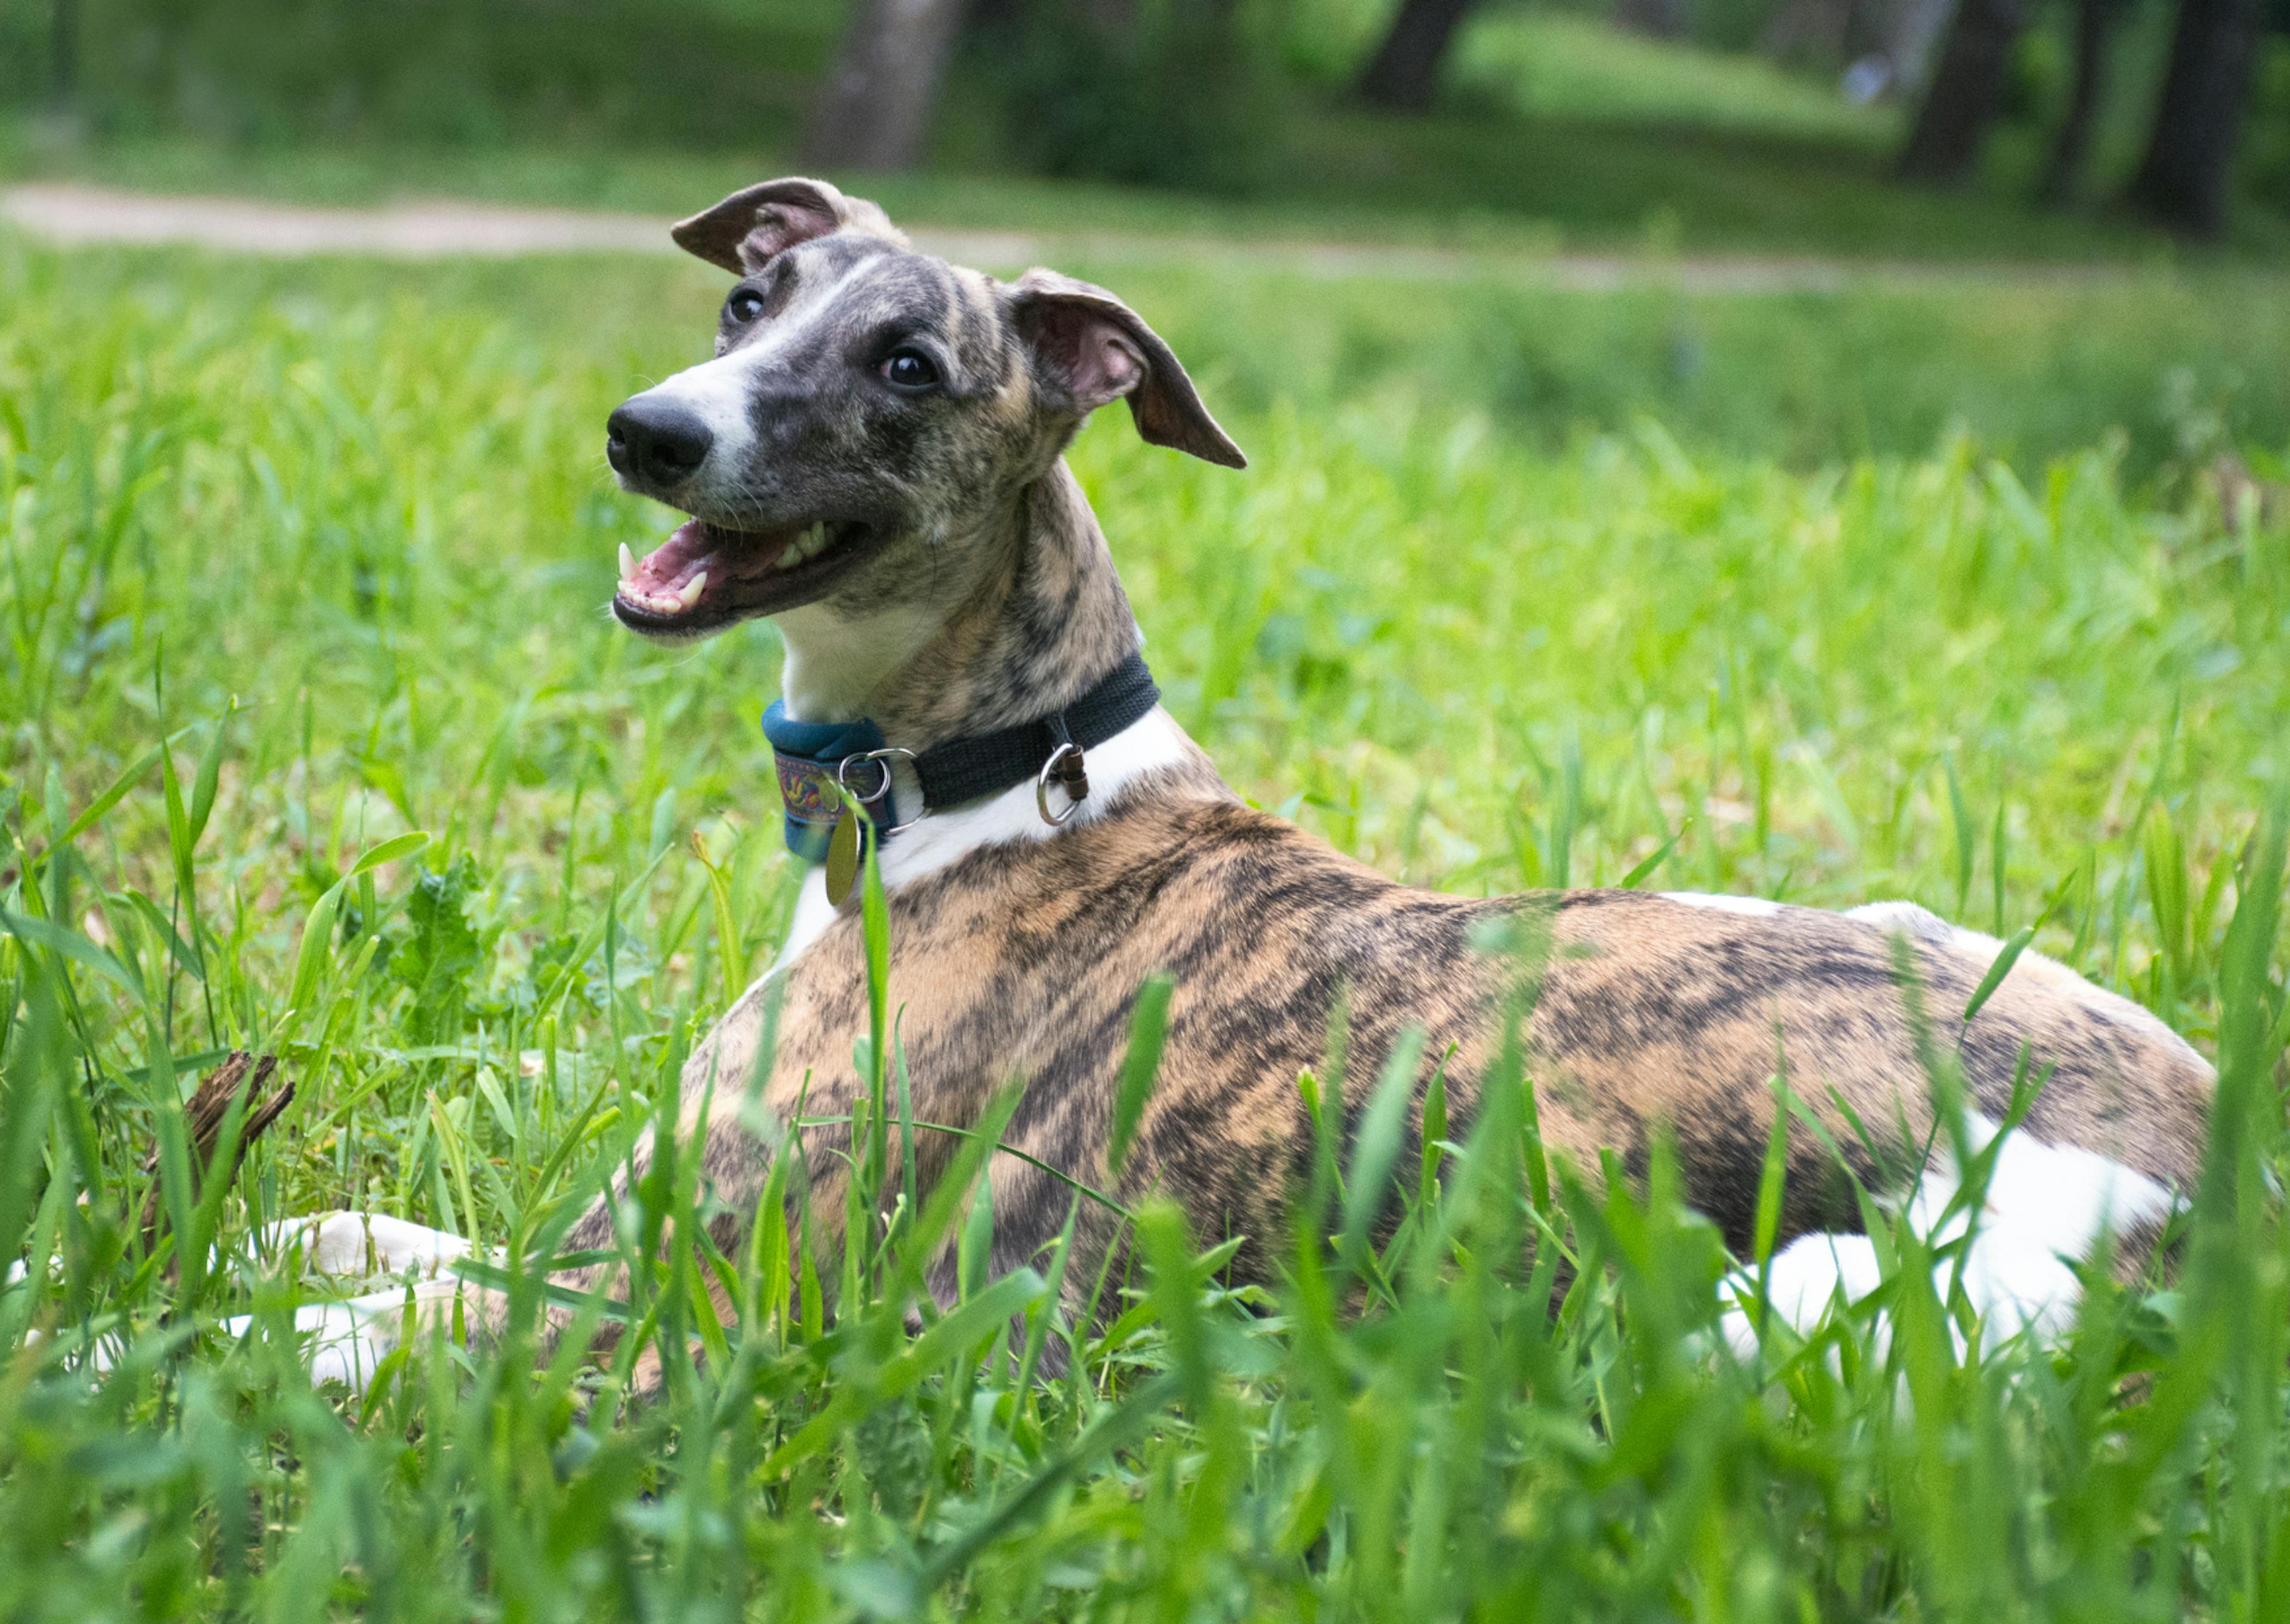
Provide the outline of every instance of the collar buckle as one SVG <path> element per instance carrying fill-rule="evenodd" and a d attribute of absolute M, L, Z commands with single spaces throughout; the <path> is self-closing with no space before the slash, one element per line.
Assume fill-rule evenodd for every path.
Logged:
<path fill-rule="evenodd" d="M 888 809 L 895 809 L 890 757 L 904 757 L 911 767 L 917 757 L 916 751 L 900 747 L 887 747 L 846 755 L 837 763 L 834 774 L 837 784 L 863 804 L 880 801 Z M 871 790 L 862 793 L 849 783 L 847 776 L 853 763 L 872 762 L 881 775 Z M 929 815 L 927 804 L 913 818 L 901 823 L 880 826 L 875 831 L 878 838 L 906 830 Z"/>
<path fill-rule="evenodd" d="M 1037 799 L 1039 814 L 1045 822 L 1055 828 L 1067 822 L 1090 793 L 1084 749 L 1069 739 L 1057 746 L 1044 764 L 1037 779 Z M 1068 803 L 1061 813 L 1052 815 L 1047 793 L 1053 781 L 1065 790 Z"/>

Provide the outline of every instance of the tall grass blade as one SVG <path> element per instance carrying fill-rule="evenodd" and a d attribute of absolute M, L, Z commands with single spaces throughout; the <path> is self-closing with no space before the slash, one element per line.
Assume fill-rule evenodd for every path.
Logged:
<path fill-rule="evenodd" d="M 1157 1077 L 1160 1055 L 1165 1039 L 1167 1011 L 1175 983 L 1165 972 L 1149 975 L 1139 988 L 1132 1013 L 1129 1044 L 1117 1087 L 1109 1132 L 1107 1157 L 1109 1171 L 1117 1183 L 1133 1140 L 1141 1124 Z"/>

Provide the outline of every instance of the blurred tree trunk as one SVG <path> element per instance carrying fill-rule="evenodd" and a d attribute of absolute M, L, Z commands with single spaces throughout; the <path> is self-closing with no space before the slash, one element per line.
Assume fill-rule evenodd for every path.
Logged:
<path fill-rule="evenodd" d="M 1024 27 L 1046 0 L 972 0 L 965 20 L 974 31 L 1011 30 Z M 1140 19 L 1138 0 L 1077 0 L 1073 9 L 1092 26 L 1109 37 L 1125 39 L 1134 36 Z"/>
<path fill-rule="evenodd" d="M 1888 41 L 1894 8 L 1878 0 L 1849 0 L 1841 12 L 1838 60 L 1848 66 L 1871 58 L 1885 61 L 1889 71 Z"/>
<path fill-rule="evenodd" d="M 1951 0 L 1779 0 L 1769 12 L 1758 42 L 1759 50 L 1782 61 L 1811 63 L 1825 69 L 1838 65 L 1860 73 L 1875 72 L 1858 92 L 1847 88 L 1857 99 L 1911 96 L 1925 82 L 1934 44 L 1953 13 Z"/>
<path fill-rule="evenodd" d="M 1838 0 L 1781 0 L 1769 10 L 1759 37 L 1759 50 L 1782 62 L 1814 61 L 1826 68 L 1838 56 L 1846 28 L 1847 5 Z"/>
<path fill-rule="evenodd" d="M 1457 28 L 1474 0 L 1404 0 L 1384 38 L 1358 80 L 1357 93 L 1366 102 L 1393 111 L 1418 113 L 1429 110 L 1437 86 L 1440 70 Z"/>
<path fill-rule="evenodd" d="M 1884 51 L 1892 71 L 1892 89 L 1903 97 L 1912 94 L 1925 83 L 1935 45 L 1954 14 L 1950 0 L 1901 0 L 1894 9 Z"/>
<path fill-rule="evenodd" d="M 2176 32 L 2146 156 L 2128 196 L 2136 208 L 2166 225 L 2194 235 L 2215 236 L 2224 229 L 2233 160 L 2256 52 L 2262 18 L 2258 0 L 2181 0 Z"/>
<path fill-rule="evenodd" d="M 2109 52 L 2118 8 L 2116 0 L 2077 0 L 2075 74 L 2070 104 L 2057 132 L 2035 196 L 2039 203 L 2054 206 L 2073 204 L 2078 194 L 2096 114 L 2105 91 Z"/>
<path fill-rule="evenodd" d="M 1614 0 L 1613 20 L 1621 26 L 1657 38 L 1678 38 L 1686 32 L 1690 20 L 1688 0 Z"/>
<path fill-rule="evenodd" d="M 2000 106 L 2012 52 L 2027 18 L 2022 0 L 1960 0 L 1943 46 L 1941 58 L 1897 168 L 1901 178 L 1935 185 L 1957 185 L 1971 177 Z"/>
<path fill-rule="evenodd" d="M 966 0 L 861 0 L 814 108 L 803 148 L 806 164 L 820 169 L 898 170 L 911 167 L 921 159 L 938 93 Z"/>
<path fill-rule="evenodd" d="M 50 72 L 50 92 L 55 113 L 69 114 L 76 101 L 79 49 L 79 0 L 52 0 Z"/>

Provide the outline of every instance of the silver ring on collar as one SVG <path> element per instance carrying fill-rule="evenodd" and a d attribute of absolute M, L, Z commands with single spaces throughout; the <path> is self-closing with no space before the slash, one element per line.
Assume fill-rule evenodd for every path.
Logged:
<path fill-rule="evenodd" d="M 1062 813 L 1053 816 L 1048 801 L 1049 788 L 1069 755 L 1077 758 L 1083 756 L 1081 747 L 1069 741 L 1059 745 L 1047 759 L 1037 776 L 1037 810 L 1044 821 L 1053 827 L 1061 826 L 1069 820 L 1082 803 L 1069 793 L 1068 803 Z"/>
<path fill-rule="evenodd" d="M 916 758 L 916 752 L 900 747 L 888 747 L 843 757 L 837 764 L 835 775 L 837 784 L 862 802 L 881 798 L 891 804 L 892 773 L 889 758 L 896 756 L 905 757 L 910 764 Z M 846 775 L 853 762 L 874 762 L 882 775 L 871 792 L 862 794 L 849 785 Z M 929 812 L 925 806 L 914 819 L 877 829 L 878 837 L 897 833 L 912 827 Z"/>

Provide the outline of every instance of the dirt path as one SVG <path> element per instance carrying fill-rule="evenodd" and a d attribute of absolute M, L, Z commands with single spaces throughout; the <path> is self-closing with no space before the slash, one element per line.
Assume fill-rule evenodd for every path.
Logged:
<path fill-rule="evenodd" d="M 966 231 L 925 226 L 909 229 L 917 246 L 949 259 L 998 271 L 1051 262 L 1205 261 L 1319 277 L 1372 276 L 1418 281 L 1506 281 L 1589 291 L 1655 285 L 1696 293 L 1744 294 L 1828 292 L 1851 285 L 1910 287 L 1982 282 L 2083 284 L 2142 275 L 2131 266 L 1926 263 L 1758 256 L 1670 258 L 1596 253 L 1521 255 L 1432 247 L 1108 234 Z M 217 251 L 269 256 L 340 254 L 420 259 L 588 252 L 671 253 L 664 220 L 633 215 L 446 201 L 404 202 L 372 209 L 311 207 L 227 197 L 148 194 L 71 183 L 39 183 L 0 188 L 0 216 L 35 236 L 57 244 L 186 244 Z"/>

